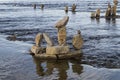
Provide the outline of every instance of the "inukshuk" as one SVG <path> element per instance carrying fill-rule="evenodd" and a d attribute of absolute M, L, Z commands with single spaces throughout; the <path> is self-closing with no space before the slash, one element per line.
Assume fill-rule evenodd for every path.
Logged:
<path fill-rule="evenodd" d="M 72 42 L 74 49 L 78 50 L 82 48 L 83 44 L 83 41 L 80 30 L 78 30 L 77 34 L 74 36 L 73 37 Z"/>
<path fill-rule="evenodd" d="M 58 42 L 60 46 L 62 45 L 66 45 L 66 34 L 67 36 L 66 29 L 66 25 L 69 19 L 69 17 L 67 16 L 57 22 L 55 25 L 55 26 L 58 30 Z"/>

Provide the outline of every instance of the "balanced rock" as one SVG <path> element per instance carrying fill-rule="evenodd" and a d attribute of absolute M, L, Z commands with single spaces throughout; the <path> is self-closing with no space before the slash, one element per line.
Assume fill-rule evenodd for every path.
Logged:
<path fill-rule="evenodd" d="M 100 9 L 97 9 L 96 12 L 96 18 L 99 18 L 100 16 Z"/>
<path fill-rule="evenodd" d="M 43 38 L 43 35 L 40 33 L 38 33 L 35 38 L 35 42 L 36 46 L 39 46 L 37 47 L 42 46 L 40 44 Z"/>
<path fill-rule="evenodd" d="M 114 5 L 117 5 L 118 4 L 118 0 L 113 0 Z"/>
<path fill-rule="evenodd" d="M 95 18 L 96 17 L 96 13 L 95 12 L 91 12 L 91 18 Z"/>
<path fill-rule="evenodd" d="M 81 36 L 80 31 L 78 31 L 78 34 L 73 37 L 72 42 L 74 48 L 77 49 L 81 49 L 81 48 L 83 45 L 83 40 Z"/>
<path fill-rule="evenodd" d="M 68 10 L 68 6 L 65 7 L 65 11 L 67 14 Z"/>
<path fill-rule="evenodd" d="M 111 10 L 112 16 L 115 17 L 116 15 L 116 10 L 117 6 L 115 5 L 114 5 Z"/>
<path fill-rule="evenodd" d="M 64 18 L 58 21 L 55 25 L 56 28 L 60 28 L 65 26 L 67 23 L 69 19 L 68 15 L 67 17 L 66 15 Z"/>
<path fill-rule="evenodd" d="M 58 31 L 58 41 L 59 45 L 65 45 L 66 43 L 66 33 L 67 35 L 66 31 L 66 27 L 62 27 L 64 28 L 59 28 Z"/>
<path fill-rule="evenodd" d="M 49 46 L 53 46 L 54 45 L 52 41 L 49 36 L 45 33 L 43 33 L 43 36 L 48 45 Z"/>
<path fill-rule="evenodd" d="M 67 54 L 69 51 L 69 46 L 54 46 L 50 47 L 52 46 L 47 46 L 46 50 L 46 54 L 50 55 L 63 54 Z"/>
<path fill-rule="evenodd" d="M 74 3 L 72 6 L 72 12 L 75 12 L 76 8 L 76 5 Z"/>

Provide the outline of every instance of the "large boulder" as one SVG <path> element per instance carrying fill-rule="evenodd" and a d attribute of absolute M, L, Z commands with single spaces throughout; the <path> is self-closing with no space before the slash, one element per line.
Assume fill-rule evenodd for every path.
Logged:
<path fill-rule="evenodd" d="M 79 31 L 78 30 L 78 34 L 73 37 L 72 42 L 74 48 L 77 49 L 77 50 L 82 48 L 83 44 L 83 40 L 81 35 Z"/>
<path fill-rule="evenodd" d="M 67 23 L 69 19 L 68 15 L 67 17 L 66 15 L 64 18 L 58 21 L 55 25 L 56 28 L 60 28 L 65 26 Z"/>
<path fill-rule="evenodd" d="M 39 46 L 37 47 L 42 46 L 40 44 L 43 38 L 43 35 L 40 33 L 38 33 L 35 38 L 35 42 L 36 46 Z"/>
<path fill-rule="evenodd" d="M 54 46 L 50 47 L 52 46 L 47 46 L 46 50 L 46 54 L 50 55 L 63 54 L 67 54 L 69 51 L 69 46 Z"/>
<path fill-rule="evenodd" d="M 66 31 L 66 27 L 62 27 L 64 28 L 59 28 L 58 31 L 58 41 L 59 45 L 65 45 L 66 43 L 66 33 L 67 35 Z"/>
<path fill-rule="evenodd" d="M 54 45 L 52 41 L 49 36 L 45 33 L 43 33 L 43 36 L 45 40 L 46 41 L 48 46 L 53 46 Z"/>

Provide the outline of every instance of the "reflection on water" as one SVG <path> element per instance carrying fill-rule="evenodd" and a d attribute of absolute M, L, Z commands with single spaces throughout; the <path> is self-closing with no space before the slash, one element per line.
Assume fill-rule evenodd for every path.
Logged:
<path fill-rule="evenodd" d="M 54 70 L 58 71 L 58 80 L 66 80 L 68 76 L 68 74 L 69 72 L 67 71 L 71 69 L 72 73 L 75 73 L 79 75 L 82 73 L 83 67 L 82 65 L 81 67 L 80 60 L 76 61 L 77 60 L 51 60 L 53 61 L 49 60 L 46 60 L 44 61 L 34 57 L 33 56 L 34 62 L 36 65 L 36 72 L 39 76 L 43 76 L 42 77 L 47 75 L 48 76 L 52 74 L 53 74 Z"/>

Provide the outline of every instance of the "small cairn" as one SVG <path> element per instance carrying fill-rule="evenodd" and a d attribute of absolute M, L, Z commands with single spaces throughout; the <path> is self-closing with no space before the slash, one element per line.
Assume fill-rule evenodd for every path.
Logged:
<path fill-rule="evenodd" d="M 70 17 L 66 16 L 64 18 L 60 20 L 55 24 L 55 28 L 57 28 L 58 32 L 58 45 L 54 45 L 51 39 L 48 35 L 49 34 L 43 33 L 38 33 L 35 38 L 35 44 L 36 45 L 32 46 L 31 50 L 32 54 L 33 52 L 35 56 L 36 55 L 40 54 L 39 56 L 42 54 L 40 53 L 45 53 L 44 57 L 48 57 L 47 58 L 51 55 L 54 56 L 52 55 L 56 56 L 57 59 L 58 57 L 58 55 L 62 55 L 69 54 L 69 56 L 74 54 L 69 53 L 71 52 L 69 47 L 66 42 L 67 33 L 66 30 L 66 26 L 69 20 L 69 18 Z M 78 30 L 78 34 L 74 36 L 73 37 L 72 43 L 75 50 L 76 51 L 79 53 L 80 53 L 80 50 L 83 44 L 83 39 L 82 39 L 80 30 Z M 47 45 L 44 49 L 41 45 L 41 44 L 43 37 L 47 43 Z"/>
<path fill-rule="evenodd" d="M 78 50 L 82 48 L 83 44 L 83 41 L 80 30 L 78 30 L 76 35 L 73 37 L 72 42 L 74 49 Z"/>
<path fill-rule="evenodd" d="M 108 3 L 108 7 L 106 11 L 105 16 L 107 18 L 116 17 L 116 14 L 117 4 L 115 4 L 117 0 L 114 0 L 114 2 L 115 2 L 113 6 L 111 7 L 110 3 Z M 118 2 L 117 1 L 117 3 L 118 3 Z"/>
<path fill-rule="evenodd" d="M 33 4 L 33 8 L 36 9 L 36 4 Z"/>
<path fill-rule="evenodd" d="M 100 18 L 100 9 L 97 9 L 96 12 L 96 18 Z"/>
<path fill-rule="evenodd" d="M 113 0 L 114 5 L 117 5 L 118 4 L 118 0 Z"/>
<path fill-rule="evenodd" d="M 65 9 L 64 9 L 67 14 L 68 12 L 68 6 L 65 6 Z"/>
<path fill-rule="evenodd" d="M 40 6 L 42 11 L 44 8 L 44 4 L 41 4 Z"/>
<path fill-rule="evenodd" d="M 110 3 L 108 3 L 108 7 L 105 14 L 105 17 L 110 17 L 111 15 L 111 7 Z"/>
<path fill-rule="evenodd" d="M 74 3 L 72 6 L 72 12 L 75 12 L 76 8 L 76 5 Z"/>
<path fill-rule="evenodd" d="M 96 12 L 91 12 L 91 18 L 100 18 L 100 9 L 97 9 Z"/>

